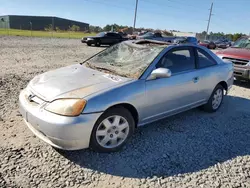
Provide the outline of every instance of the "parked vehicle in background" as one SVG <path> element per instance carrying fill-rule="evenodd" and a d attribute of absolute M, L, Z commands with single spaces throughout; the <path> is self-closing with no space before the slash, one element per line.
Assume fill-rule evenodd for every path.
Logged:
<path fill-rule="evenodd" d="M 224 92 L 231 88 L 233 81 L 233 70 L 232 63 L 225 63 L 209 50 L 201 46 L 189 44 L 169 45 L 165 42 L 144 40 L 134 41 L 129 40 L 115 45 L 108 48 L 82 63 L 50 71 L 37 76 L 29 82 L 28 87 L 21 91 L 19 98 L 20 111 L 29 129 L 38 137 L 49 144 L 60 149 L 73 150 L 91 147 L 92 149 L 102 152 L 110 152 L 120 150 L 132 135 L 136 127 L 200 106 L 206 111 L 214 112 L 219 109 L 223 101 Z"/>
<path fill-rule="evenodd" d="M 218 43 L 216 44 L 217 48 L 227 49 L 225 48 L 229 47 L 227 43 L 223 42 Z"/>
<path fill-rule="evenodd" d="M 139 36 L 141 36 L 147 33 L 149 31 L 144 31 L 142 32 L 134 32 L 130 35 L 128 35 L 128 38 L 132 40 L 134 40 Z"/>
<path fill-rule="evenodd" d="M 226 49 L 227 48 L 231 46 L 232 44 L 232 42 L 226 39 L 220 39 L 222 40 L 218 40 L 214 42 L 218 48 Z"/>
<path fill-rule="evenodd" d="M 162 38 L 162 34 L 160 33 L 159 33 L 148 32 L 144 34 L 136 37 L 138 38 L 136 39 L 151 39 L 158 38 Z"/>
<path fill-rule="evenodd" d="M 147 39 L 160 41 L 172 43 L 176 37 L 174 36 L 162 36 L 162 34 L 160 33 L 146 32 L 148 33 L 143 34 L 145 35 L 137 36 L 137 39 Z"/>
<path fill-rule="evenodd" d="M 89 46 L 91 46 L 93 43 L 95 46 L 106 45 L 112 45 L 129 39 L 127 38 L 122 37 L 119 33 L 113 32 L 102 32 L 100 33 L 99 33 L 95 36 L 91 36 L 82 38 L 81 42 L 84 43 L 85 43 Z"/>
<path fill-rule="evenodd" d="M 197 45 L 198 43 L 198 41 L 196 37 L 179 37 L 175 39 L 174 42 L 174 43 L 179 44 L 193 44 Z"/>
<path fill-rule="evenodd" d="M 227 39 L 219 39 L 221 40 L 217 40 L 216 39 L 215 44 L 225 43 L 229 46 L 233 45 L 232 44 L 232 41 L 231 41 Z"/>
<path fill-rule="evenodd" d="M 205 47 L 209 49 L 216 49 L 216 45 L 213 41 L 203 40 L 205 41 L 200 41 L 199 44 L 200 45 Z"/>
<path fill-rule="evenodd" d="M 218 56 L 224 60 L 228 60 L 232 62 L 234 66 L 234 77 L 238 80 L 245 80 L 249 81 L 250 79 L 250 37 L 248 36 L 244 37 L 243 37 L 237 40 L 231 47 L 224 50 L 221 50 L 216 53 Z"/>
<path fill-rule="evenodd" d="M 120 35 L 124 38 L 125 38 L 129 35 L 126 33 L 122 32 L 118 32 L 116 33 Z"/>

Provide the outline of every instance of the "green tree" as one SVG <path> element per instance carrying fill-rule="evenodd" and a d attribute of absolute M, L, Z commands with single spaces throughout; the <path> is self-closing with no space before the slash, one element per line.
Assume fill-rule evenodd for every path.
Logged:
<path fill-rule="evenodd" d="M 46 31 L 52 31 L 53 30 L 52 25 L 53 24 L 49 24 L 48 26 L 43 29 Z"/>
<path fill-rule="evenodd" d="M 111 31 L 112 27 L 112 26 L 108 24 L 102 28 L 104 29 L 102 30 L 107 31 Z"/>
<path fill-rule="evenodd" d="M 61 31 L 59 27 L 57 27 L 54 29 L 58 32 L 60 32 Z"/>
<path fill-rule="evenodd" d="M 102 28 L 98 26 L 94 26 L 90 25 L 89 28 L 89 32 L 93 32 L 97 33 L 102 31 Z"/>
<path fill-rule="evenodd" d="M 233 41 L 235 41 L 244 35 L 241 33 L 235 33 L 233 36 Z"/>
<path fill-rule="evenodd" d="M 75 31 L 73 32 L 80 31 L 80 27 L 76 25 L 72 25 L 71 28 L 69 25 L 69 31 Z"/>

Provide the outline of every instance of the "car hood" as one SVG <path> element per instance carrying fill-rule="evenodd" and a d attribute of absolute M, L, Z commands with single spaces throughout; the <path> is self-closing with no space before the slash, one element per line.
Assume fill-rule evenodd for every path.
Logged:
<path fill-rule="evenodd" d="M 226 57 L 229 57 L 243 59 L 250 60 L 250 49 L 238 48 L 227 48 L 229 49 L 222 50 L 217 52 L 217 55 L 222 55 Z"/>
<path fill-rule="evenodd" d="M 131 80 L 133 79 L 116 76 L 101 72 L 88 68 L 84 65 L 77 64 L 79 65 L 73 65 L 65 67 L 51 71 L 45 73 L 37 76 L 29 82 L 28 88 L 36 95 L 37 95 L 46 101 L 51 101 L 57 98 L 82 98 L 102 90 L 110 88 Z"/>

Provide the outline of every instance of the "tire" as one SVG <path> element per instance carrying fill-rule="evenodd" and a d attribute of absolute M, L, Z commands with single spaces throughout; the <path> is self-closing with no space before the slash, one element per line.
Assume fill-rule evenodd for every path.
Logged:
<path fill-rule="evenodd" d="M 96 41 L 95 44 L 96 47 L 100 47 L 101 44 L 100 41 Z"/>
<path fill-rule="evenodd" d="M 91 43 L 87 42 L 87 46 L 91 46 Z"/>
<path fill-rule="evenodd" d="M 90 148 L 98 152 L 115 152 L 120 150 L 126 143 L 132 135 L 134 131 L 135 127 L 135 122 L 133 117 L 129 111 L 125 108 L 121 107 L 115 107 L 108 110 L 101 115 L 95 124 L 93 129 L 92 132 L 90 140 Z M 124 128 L 125 126 L 126 124 L 126 128 Z"/>
<path fill-rule="evenodd" d="M 223 102 L 224 96 L 224 90 L 223 86 L 221 86 L 220 84 L 216 86 L 211 95 L 207 103 L 204 105 L 202 107 L 203 110 L 210 113 L 216 112 L 220 107 Z M 221 98 L 219 97 L 216 99 L 218 100 L 214 99 L 215 95 L 217 95 L 218 97 L 218 92 L 221 92 Z M 214 105 L 212 104 L 217 103 L 213 101 L 216 101 L 218 102 L 217 105 Z"/>

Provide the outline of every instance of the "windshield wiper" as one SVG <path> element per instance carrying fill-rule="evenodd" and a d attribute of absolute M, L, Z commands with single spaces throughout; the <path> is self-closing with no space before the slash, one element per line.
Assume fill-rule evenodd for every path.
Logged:
<path fill-rule="evenodd" d="M 87 62 L 87 66 L 89 66 L 91 68 L 105 71 L 109 71 L 107 72 L 118 74 L 114 71 L 103 67 L 94 66 Z"/>
<path fill-rule="evenodd" d="M 116 72 L 106 68 L 100 67 L 98 67 L 94 66 L 94 68 L 101 70 L 107 71 L 112 73 L 116 73 Z"/>

